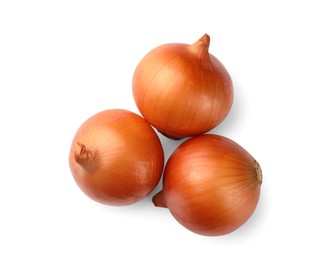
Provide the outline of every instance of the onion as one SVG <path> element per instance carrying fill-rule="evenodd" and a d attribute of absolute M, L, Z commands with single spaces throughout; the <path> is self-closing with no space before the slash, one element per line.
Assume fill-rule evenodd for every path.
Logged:
<path fill-rule="evenodd" d="M 262 181 L 262 172 L 258 163 L 246 150 L 230 139 L 221 136 L 209 134 L 194 137 L 186 141 L 179 146 L 170 157 L 166 165 L 163 180 L 163 190 L 153 196 L 153 202 L 155 206 L 168 207 L 173 216 L 185 227 L 193 232 L 203 235 L 210 236 L 223 235 L 234 231 L 247 221 L 254 211 L 258 203 L 260 192 L 260 188 Z"/>
<path fill-rule="evenodd" d="M 160 132 L 166 136 L 175 139 L 197 135 L 207 132 L 218 125 L 227 115 L 232 105 L 233 97 L 233 88 L 231 79 L 229 74 L 225 68 L 218 59 L 208 52 L 210 41 L 210 37 L 206 34 L 192 45 L 178 43 L 166 44 L 160 46 L 150 51 L 139 63 L 134 73 L 132 86 L 133 94 L 137 107 L 144 118 Z"/>
<path fill-rule="evenodd" d="M 81 125 L 73 139 L 69 159 L 71 172 L 76 182 L 83 192 L 92 199 L 101 203 L 112 205 L 128 205 L 136 202 L 144 198 L 155 188 L 159 181 L 162 173 L 164 162 L 164 156 L 162 147 L 159 139 L 152 127 L 140 116 L 130 111 L 118 109 L 110 109 L 98 113 L 91 117 Z"/>

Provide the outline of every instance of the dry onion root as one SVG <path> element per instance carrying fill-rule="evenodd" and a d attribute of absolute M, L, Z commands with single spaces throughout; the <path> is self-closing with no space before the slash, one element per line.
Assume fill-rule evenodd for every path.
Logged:
<path fill-rule="evenodd" d="M 185 227 L 193 232 L 203 235 L 210 236 L 225 235 L 239 228 L 242 224 L 246 222 L 253 213 L 257 205 L 259 198 L 262 179 L 262 171 L 256 160 L 243 148 L 232 140 L 221 136 L 209 134 L 194 137 L 186 141 L 179 146 L 170 157 L 166 165 L 163 178 L 163 190 L 153 196 L 153 202 L 155 206 L 163 207 L 167 207 L 175 218 Z"/>

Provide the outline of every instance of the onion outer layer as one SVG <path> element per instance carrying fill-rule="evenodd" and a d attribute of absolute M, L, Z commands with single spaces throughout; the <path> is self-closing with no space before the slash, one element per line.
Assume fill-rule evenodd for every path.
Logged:
<path fill-rule="evenodd" d="M 101 203 L 111 205 L 128 205 L 136 202 L 146 197 L 156 186 L 160 180 L 164 164 L 164 156 L 162 147 L 159 139 L 157 135 L 150 125 L 140 116 L 132 112 L 121 109 L 111 109 L 97 113 L 85 121 L 80 127 L 74 137 L 70 151 L 69 161 L 72 174 L 77 184 L 84 193 L 92 199 Z"/>
<path fill-rule="evenodd" d="M 225 67 L 216 57 L 209 53 L 210 37 L 206 33 L 197 41 L 191 45 L 179 43 L 175 43 L 165 44 L 155 48 L 145 55 L 136 68 L 133 78 L 132 88 L 133 94 L 137 107 L 144 118 L 160 132 L 164 135 L 172 139 L 179 139 L 204 133 L 215 127 L 224 120 L 231 108 L 233 100 L 233 87 L 231 78 Z"/>
<path fill-rule="evenodd" d="M 155 206 L 164 207 L 168 207 L 172 215 L 185 227 L 193 232 L 203 235 L 212 236 L 225 235 L 239 228 L 242 224 L 246 222 L 253 213 L 257 205 L 259 199 L 262 180 L 262 171 L 256 160 L 243 148 L 233 141 L 225 137 L 211 134 L 207 134 L 195 137 L 186 141 L 179 146 L 170 157 L 166 165 L 163 180 L 163 190 L 153 196 L 153 202 Z"/>

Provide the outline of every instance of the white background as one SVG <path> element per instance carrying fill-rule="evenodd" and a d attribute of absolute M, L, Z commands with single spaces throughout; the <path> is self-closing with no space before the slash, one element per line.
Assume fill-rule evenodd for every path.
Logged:
<path fill-rule="evenodd" d="M 328 1 L 238 1 L 174 1 L 82 1 L 63 0 L 51 1 L 9 1 L 0 1 L 0 259 L 273 259 L 285 259 L 305 257 L 312 259 L 330 259 L 331 141 L 330 113 L 331 63 L 331 8 Z M 99 204 L 86 197 L 78 188 L 71 175 L 68 164 L 68 155 L 72 139 L 79 125 L 93 114 L 108 108 L 122 108 L 138 112 L 131 93 L 131 83 L 134 70 L 141 58 L 151 49 L 161 44 L 172 42 L 193 43 L 205 33 L 211 36 L 210 52 L 226 66 L 234 81 L 235 99 L 231 112 L 225 121 L 211 132 L 229 137 L 247 149 L 261 164 L 264 176 L 260 202 L 254 214 L 246 224 L 231 234 L 219 237 L 206 237 L 194 234 L 178 224 L 167 209 L 154 208 L 150 200 L 160 186 L 145 200 L 129 207 L 110 207 Z M 167 158 L 179 143 L 160 136 Z"/>

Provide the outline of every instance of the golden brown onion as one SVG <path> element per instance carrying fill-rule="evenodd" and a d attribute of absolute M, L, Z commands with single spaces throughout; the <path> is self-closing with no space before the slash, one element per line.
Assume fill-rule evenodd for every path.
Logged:
<path fill-rule="evenodd" d="M 74 137 L 71 147 L 69 161 L 72 174 L 76 182 L 83 192 L 91 198 L 101 203 L 112 205 L 128 205 L 136 202 L 144 198 L 155 188 L 159 181 L 162 173 L 164 162 L 164 156 L 162 147 L 159 139 L 152 127 L 140 116 L 130 111 L 119 109 L 113 109 L 100 112 L 91 117 L 81 125 Z"/>
<path fill-rule="evenodd" d="M 191 138 L 179 146 L 170 157 L 166 165 L 163 180 L 163 190 L 153 197 L 153 202 L 155 206 L 168 207 L 173 216 L 186 228 L 198 234 L 209 236 L 223 235 L 231 232 L 235 230 L 248 220 L 253 213 L 257 205 L 259 198 L 262 179 L 262 172 L 260 167 L 256 160 L 243 148 L 232 140 L 218 135 L 207 134 Z"/>
<path fill-rule="evenodd" d="M 208 52 L 210 41 L 210 37 L 206 34 L 192 45 L 178 43 L 166 44 L 160 46 L 152 50 L 141 60 L 136 69 L 133 78 L 133 95 L 137 106 L 143 117 L 161 133 L 173 139 L 179 139 L 190 136 L 198 135 L 206 132 L 217 126 L 227 115 L 232 105 L 233 97 L 233 88 L 231 79 L 229 74 L 225 68 L 218 59 Z"/>

